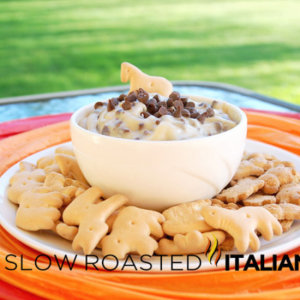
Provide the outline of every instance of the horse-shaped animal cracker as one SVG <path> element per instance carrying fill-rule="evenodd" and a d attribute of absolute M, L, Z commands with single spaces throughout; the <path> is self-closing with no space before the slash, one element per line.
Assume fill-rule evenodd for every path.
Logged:
<path fill-rule="evenodd" d="M 121 81 L 124 83 L 130 81 L 130 92 L 142 88 L 146 91 L 150 93 L 158 93 L 163 96 L 168 97 L 172 93 L 173 89 L 171 82 L 164 78 L 155 76 L 150 76 L 144 73 L 139 69 L 133 65 L 124 61 L 121 65 Z"/>

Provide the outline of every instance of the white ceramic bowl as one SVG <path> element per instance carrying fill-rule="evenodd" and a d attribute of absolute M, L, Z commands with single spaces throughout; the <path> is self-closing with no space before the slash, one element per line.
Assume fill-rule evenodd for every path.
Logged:
<path fill-rule="evenodd" d="M 103 191 L 106 198 L 117 193 L 125 194 L 130 200 L 129 205 L 134 205 L 141 208 L 151 209 L 161 211 L 167 208 L 181 203 L 193 201 L 199 199 L 212 198 L 226 186 L 233 176 L 241 160 L 245 146 L 247 127 L 247 118 L 243 111 L 234 105 L 228 104 L 228 112 L 231 118 L 238 122 L 237 126 L 226 132 L 208 137 L 174 141 L 146 141 L 115 138 L 91 132 L 79 126 L 78 122 L 92 111 L 94 104 L 89 104 L 76 111 L 71 118 L 71 135 L 76 157 L 83 174 L 91 185 L 100 187 Z M 212 103 L 213 99 L 196 96 L 189 96 L 193 101 Z"/>

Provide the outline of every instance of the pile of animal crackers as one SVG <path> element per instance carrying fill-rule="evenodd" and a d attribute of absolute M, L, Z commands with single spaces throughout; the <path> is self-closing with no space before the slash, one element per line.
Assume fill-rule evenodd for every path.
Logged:
<path fill-rule="evenodd" d="M 119 260 L 132 253 L 141 255 L 166 254 L 198 254 L 204 252 L 209 238 L 212 243 L 217 238 L 220 249 L 229 251 L 235 248 L 243 254 L 249 247 L 256 252 L 260 246 L 259 235 L 270 241 L 273 236 L 289 230 L 294 220 L 300 219 L 300 177 L 292 162 L 281 161 L 270 155 L 261 153 L 245 154 L 235 175 L 227 187 L 213 199 L 204 199 L 172 207 L 161 213 L 126 205 L 129 199 L 123 195 L 115 195 L 107 199 L 102 198 L 103 194 L 100 188 L 89 186 L 80 169 L 71 146 L 57 147 L 54 153 L 38 160 L 36 165 L 23 161 L 19 163 L 20 171 L 11 177 L 8 192 L 8 199 L 18 205 L 16 216 L 16 226 L 28 231 L 51 230 L 63 238 L 72 241 L 72 249 L 82 251 L 86 255 L 92 253 L 95 248 L 101 248 L 104 255 L 115 255 Z"/>

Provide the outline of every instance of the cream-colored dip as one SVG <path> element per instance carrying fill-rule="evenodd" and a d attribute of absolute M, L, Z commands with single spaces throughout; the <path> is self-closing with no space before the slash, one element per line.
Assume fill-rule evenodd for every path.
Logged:
<path fill-rule="evenodd" d="M 205 118 L 204 125 L 196 119 L 189 117 L 182 117 L 176 118 L 171 115 L 164 115 L 159 118 L 152 115 L 146 118 L 140 113 L 148 111 L 145 104 L 137 100 L 132 103 L 131 109 L 125 110 L 121 107 L 124 102 L 120 102 L 113 110 L 107 111 L 107 103 L 96 109 L 78 123 L 79 125 L 88 130 L 97 133 L 119 138 L 138 140 L 167 141 L 174 140 L 181 140 L 199 137 L 205 137 L 221 133 L 235 127 L 236 123 L 228 116 L 225 102 L 217 102 L 213 104 L 214 116 Z M 188 99 L 188 102 L 194 102 L 196 111 L 202 114 L 211 106 L 206 103 L 201 104 Z M 159 96 L 161 101 L 166 101 L 169 99 Z M 150 94 L 150 98 L 154 96 L 156 94 Z"/>

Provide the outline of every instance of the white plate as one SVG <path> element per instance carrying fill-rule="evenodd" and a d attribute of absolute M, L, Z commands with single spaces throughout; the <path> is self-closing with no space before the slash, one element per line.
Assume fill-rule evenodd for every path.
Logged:
<path fill-rule="evenodd" d="M 0 217 L 1 225 L 13 236 L 25 244 L 37 250 L 50 256 L 56 255 L 56 257 L 62 259 L 67 255 L 68 259 L 72 262 L 77 254 L 75 263 L 86 266 L 86 257 L 79 252 L 74 252 L 70 242 L 48 231 L 32 232 L 25 231 L 19 228 L 15 224 L 15 218 L 17 206 L 10 202 L 7 197 L 7 191 L 9 184 L 9 178 L 19 170 L 18 163 L 7 171 L 0 179 Z M 278 255 L 288 251 L 300 245 L 300 221 L 295 221 L 292 227 L 289 231 L 278 237 L 273 238 L 273 240 L 268 242 L 260 238 L 261 245 L 260 250 L 254 253 L 256 260 L 260 262 L 260 256 L 264 255 L 266 260 L 276 254 Z M 247 140 L 246 147 L 246 151 L 251 152 L 265 152 L 274 155 L 280 159 L 294 162 L 297 170 L 300 170 L 300 157 L 291 153 L 269 145 L 251 140 Z M 224 254 L 237 254 L 237 251 L 223 252 L 217 267 L 209 262 L 204 254 L 199 255 L 202 263 L 199 269 L 199 260 L 194 257 L 190 257 L 189 264 L 189 269 L 198 268 L 198 271 L 203 271 L 224 269 L 225 265 L 225 258 Z M 154 272 L 171 272 L 171 257 L 153 257 L 145 257 L 144 261 L 150 262 L 152 267 L 149 271 Z M 24 160 L 34 163 L 40 158 L 53 152 L 57 145 L 30 156 Z M 177 261 L 180 263 L 173 264 L 173 268 L 187 270 L 187 256 L 174 257 L 172 261 Z M 132 256 L 136 267 L 138 271 L 145 272 L 140 268 L 149 269 L 150 265 L 141 261 L 138 256 Z M 102 262 L 102 255 L 100 250 L 96 250 L 92 253 L 98 256 L 99 261 L 95 264 L 99 269 L 103 269 Z M 113 269 L 116 265 L 116 261 L 111 259 L 105 259 L 104 264 L 107 269 Z M 240 261 L 241 266 L 245 263 L 251 251 L 248 251 Z M 135 267 L 129 267 L 130 259 L 127 264 L 123 269 L 127 271 L 135 271 Z M 124 261 L 119 261 L 118 266 L 115 270 L 121 270 L 124 265 Z M 94 262 L 97 257 L 88 257 L 88 262 Z M 231 267 L 234 267 L 232 258 L 230 262 Z"/>

